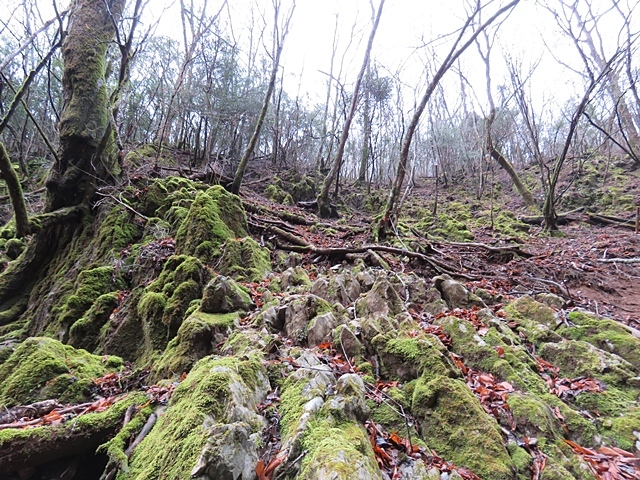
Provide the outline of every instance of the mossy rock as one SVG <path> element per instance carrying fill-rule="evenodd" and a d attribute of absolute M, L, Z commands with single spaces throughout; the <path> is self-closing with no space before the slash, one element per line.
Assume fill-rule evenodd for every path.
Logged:
<path fill-rule="evenodd" d="M 238 197 L 229 193 L 220 186 L 214 186 L 203 192 L 198 192 L 190 207 L 189 212 L 182 222 L 177 232 L 176 239 L 176 254 L 186 254 L 200 258 L 204 263 L 209 262 L 221 253 L 220 246 L 228 240 L 247 236 L 247 225 L 244 210 Z"/>
<path fill-rule="evenodd" d="M 71 294 L 63 297 L 63 302 L 60 307 L 56 307 L 53 312 L 58 320 L 47 326 L 47 330 L 51 333 L 58 336 L 62 339 L 68 339 L 69 328 L 86 314 L 93 304 L 102 295 L 111 293 L 123 286 L 122 282 L 117 276 L 113 267 L 109 266 L 102 266 L 81 271 L 74 283 Z"/>
<path fill-rule="evenodd" d="M 422 375 L 456 377 L 461 375 L 459 369 L 453 365 L 446 353 L 446 348 L 436 336 L 429 334 L 421 334 L 414 336 L 403 334 L 398 335 L 391 333 L 377 335 L 371 342 L 380 358 L 383 379 L 397 379 L 403 381 L 409 381 L 417 378 Z"/>
<path fill-rule="evenodd" d="M 158 278 L 145 288 L 137 307 L 137 312 L 142 322 L 147 346 L 152 349 L 164 349 L 166 343 L 175 336 L 193 301 L 198 300 L 202 297 L 203 288 L 209 275 L 208 271 L 198 258 L 185 255 L 173 255 L 166 261 L 162 271 Z"/>
<path fill-rule="evenodd" d="M 271 184 L 265 189 L 264 194 L 267 198 L 276 203 L 287 205 L 294 205 L 295 202 L 292 196 L 277 185 Z"/>
<path fill-rule="evenodd" d="M 197 361 L 217 351 L 216 345 L 220 344 L 231 333 L 239 318 L 237 313 L 213 314 L 196 311 L 187 318 L 181 325 L 175 338 L 170 341 L 160 359 L 153 367 L 153 377 L 158 378 L 170 378 L 179 376 L 184 372 L 188 372 Z"/>
<path fill-rule="evenodd" d="M 549 390 L 544 380 L 538 375 L 533 359 L 528 355 L 524 346 L 520 345 L 515 336 L 506 338 L 510 343 L 505 342 L 504 333 L 499 331 L 494 326 L 490 327 L 484 336 L 480 336 L 471 322 L 452 316 L 448 316 L 435 320 L 452 339 L 454 352 L 463 356 L 467 366 L 495 375 L 499 380 L 504 380 L 525 391 L 535 393 L 543 393 Z"/>
<path fill-rule="evenodd" d="M 382 474 L 376 462 L 371 445 L 367 435 L 362 426 L 352 422 L 338 422 L 330 417 L 324 417 L 321 413 L 318 417 L 309 422 L 306 433 L 302 440 L 302 446 L 308 453 L 302 461 L 298 478 L 303 478 L 311 480 L 323 480 L 329 478 L 337 480 L 349 480 L 357 478 L 364 480 L 382 480 Z"/>
<path fill-rule="evenodd" d="M 92 380 L 110 372 L 117 371 L 122 365 L 122 360 L 118 357 L 102 357 L 91 354 L 84 350 L 65 345 L 54 339 L 43 337 L 32 337 L 22 342 L 0 367 L 0 405 L 7 407 L 28 404 L 36 401 L 53 398 L 66 402 L 81 402 L 87 399 L 87 388 L 92 384 Z"/>
<path fill-rule="evenodd" d="M 621 357 L 632 364 L 636 372 L 640 372 L 640 339 L 633 335 L 631 330 L 618 322 L 583 312 L 575 311 L 568 314 L 568 320 L 575 326 L 563 327 L 558 330 L 558 333 L 568 338 L 579 340 L 583 340 L 590 343 L 600 349 L 617 355 Z"/>
<path fill-rule="evenodd" d="M 601 350 L 587 342 L 575 340 L 569 340 L 558 343 L 546 343 L 539 350 L 539 356 L 559 367 L 561 375 L 570 378 L 594 376 L 612 385 L 625 385 L 627 381 L 635 376 L 632 365 L 618 356 Z"/>
<path fill-rule="evenodd" d="M 216 270 L 223 275 L 229 276 L 238 281 L 260 282 L 272 269 L 269 251 L 260 245 L 250 237 L 243 238 L 229 238 L 223 246 L 221 255 L 218 260 Z"/>
<path fill-rule="evenodd" d="M 413 391 L 412 412 L 418 421 L 421 438 L 440 455 L 457 465 L 468 468 L 484 480 L 512 480 L 514 465 L 504 445 L 500 429 L 496 421 L 487 414 L 471 391 L 463 381 L 440 376 L 429 378 L 419 378 Z"/>
<path fill-rule="evenodd" d="M 562 426 L 550 407 L 546 403 L 536 396 L 528 394 L 513 392 L 508 397 L 507 403 L 513 415 L 514 420 L 519 432 L 529 437 L 535 437 L 544 441 L 554 441 L 563 437 Z"/>
<path fill-rule="evenodd" d="M 637 406 L 626 413 L 607 421 L 603 422 L 602 433 L 608 444 L 610 444 L 631 452 L 638 450 L 639 440 L 637 435 L 640 431 L 640 407 Z"/>
<path fill-rule="evenodd" d="M 133 479 L 190 479 L 192 472 L 206 454 L 205 449 L 210 439 L 214 442 L 217 426 L 241 422 L 255 434 L 265 426 L 255 412 L 256 405 L 263 400 L 269 388 L 266 373 L 259 357 L 245 355 L 241 358 L 206 357 L 197 363 L 186 378 L 176 389 L 164 414 L 160 416 L 154 428 L 135 450 L 129 461 L 129 468 L 118 475 L 118 480 Z M 219 477 L 213 478 L 238 478 L 237 476 Z"/>
<path fill-rule="evenodd" d="M 73 323 L 69 331 L 69 344 L 77 348 L 83 348 L 89 351 L 93 351 L 98 347 L 100 338 L 100 332 L 103 326 L 107 323 L 110 316 L 120 303 L 120 295 L 117 291 L 99 296 L 84 315 L 79 319 Z"/>

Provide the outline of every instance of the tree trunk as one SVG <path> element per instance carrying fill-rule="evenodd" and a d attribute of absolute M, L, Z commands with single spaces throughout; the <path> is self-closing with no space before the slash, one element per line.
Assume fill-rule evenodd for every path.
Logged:
<path fill-rule="evenodd" d="M 0 142 L 0 176 L 5 180 L 14 211 L 14 215 L 16 228 L 16 237 L 21 238 L 29 233 L 29 220 L 20 182 L 2 142 Z"/>
<path fill-rule="evenodd" d="M 485 22 L 481 24 L 464 44 L 460 45 L 463 35 L 473 24 L 479 10 L 471 14 L 466 21 L 449 53 L 432 79 L 415 111 L 404 137 L 398 162 L 394 182 L 382 217 L 379 223 L 377 235 L 383 239 L 391 227 L 393 217 L 397 217 L 396 207 L 406 172 L 411 144 L 422 114 L 429 100 L 443 76 L 467 48 L 475 41 L 479 34 L 503 14 L 515 7 L 520 0 L 514 0 L 501 8 Z"/>
<path fill-rule="evenodd" d="M 370 102 L 370 89 L 366 88 L 364 93 L 363 116 L 363 138 L 361 158 L 358 180 L 358 184 L 363 184 L 366 182 L 368 165 L 370 154 L 370 146 L 372 130 L 372 126 Z M 370 71 L 369 67 L 367 71 Z"/>
<path fill-rule="evenodd" d="M 64 103 L 59 125 L 60 137 L 60 152 L 47 180 L 47 199 L 45 207 L 47 212 L 54 212 L 64 208 L 78 205 L 91 206 L 97 188 L 106 184 L 112 184 L 119 170 L 116 147 L 111 122 L 111 108 L 106 83 L 106 52 L 115 35 L 115 28 L 127 0 L 75 0 L 62 48 L 62 56 L 64 64 L 63 79 L 63 97 Z M 78 232 L 82 224 L 76 214 L 59 216 L 60 221 L 45 226 L 31 239 L 22 255 L 0 275 L 0 311 L 29 297 L 31 289 L 38 279 L 48 278 L 45 270 L 56 254 L 62 251 Z M 14 316 L 23 312 L 13 312 Z"/>
<path fill-rule="evenodd" d="M 63 95 L 64 105 L 59 124 L 60 138 L 60 155 L 47 180 L 49 211 L 90 201 L 99 184 L 111 184 L 118 173 L 117 154 L 111 122 L 111 108 L 106 82 L 106 51 L 115 34 L 115 23 L 123 11 L 125 0 L 110 0 L 106 1 L 76 0 L 62 49 L 64 66 L 63 79 Z"/>
<path fill-rule="evenodd" d="M 321 192 L 317 200 L 319 215 L 323 218 L 329 218 L 331 215 L 331 209 L 329 197 L 329 192 L 333 183 L 337 178 L 339 170 L 341 166 L 345 148 L 348 139 L 350 127 L 356 112 L 361 84 L 368 65 L 374 39 L 379 23 L 385 0 L 380 0 L 380 2 L 373 27 L 370 34 L 363 62 L 354 87 L 350 109 L 341 134 L 338 150 L 330 171 L 324 180 Z"/>
<path fill-rule="evenodd" d="M 293 14 L 293 7 L 291 10 L 287 19 L 286 19 L 282 36 L 278 38 L 277 25 L 278 27 L 279 3 L 274 3 L 274 10 L 275 21 L 274 26 L 274 42 L 275 52 L 270 79 L 263 103 L 254 131 L 236 170 L 231 190 L 232 193 L 239 194 L 240 188 L 249 158 L 250 158 L 257 144 L 266 116 L 271 97 L 274 91 L 281 53 L 284 45 L 284 41 L 288 32 L 289 24 Z"/>

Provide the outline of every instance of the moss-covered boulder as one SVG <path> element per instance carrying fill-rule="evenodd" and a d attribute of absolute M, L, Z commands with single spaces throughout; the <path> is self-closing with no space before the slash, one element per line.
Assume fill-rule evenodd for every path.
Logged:
<path fill-rule="evenodd" d="M 546 343 L 539 350 L 540 356 L 560 368 L 561 375 L 571 378 L 580 377 L 596 377 L 615 385 L 626 384 L 628 380 L 635 376 L 632 365 L 619 356 L 603 351 L 584 341 L 568 340 L 558 343 Z"/>
<path fill-rule="evenodd" d="M 222 252 L 216 263 L 216 270 L 220 273 L 231 277 L 239 281 L 258 282 L 262 280 L 272 269 L 269 250 L 259 245 L 256 241 L 249 237 L 244 238 L 229 238 L 224 245 Z"/>
<path fill-rule="evenodd" d="M 100 357 L 61 343 L 54 339 L 43 337 L 34 337 L 23 341 L 0 367 L 0 405 L 6 407 L 26 404 L 45 399 L 57 399 L 63 402 L 81 402 L 87 399 L 89 394 L 88 389 L 93 380 L 109 372 L 117 371 L 122 365 L 122 360 L 117 357 Z"/>
<path fill-rule="evenodd" d="M 158 378 L 168 378 L 179 377 L 183 372 L 188 372 L 197 361 L 204 357 L 217 352 L 217 346 L 223 343 L 232 331 L 238 320 L 238 313 L 216 314 L 209 314 L 198 310 L 190 315 L 181 325 L 175 338 L 170 341 L 161 357 L 153 366 L 153 377 Z"/>
<path fill-rule="evenodd" d="M 389 380 L 395 380 L 408 381 L 416 379 L 422 375 L 456 377 L 461 375 L 460 371 L 451 361 L 442 342 L 436 336 L 429 334 L 414 334 L 410 336 L 407 334 L 388 333 L 376 335 L 371 342 L 380 358 L 381 368 L 381 378 Z"/>
<path fill-rule="evenodd" d="M 568 338 L 586 341 L 600 349 L 617 355 L 633 365 L 636 371 L 640 371 L 640 331 L 633 329 L 613 320 L 603 318 L 585 312 L 575 311 L 568 314 L 569 324 L 559 329 L 558 333 Z"/>
<path fill-rule="evenodd" d="M 211 261 L 221 253 L 221 246 L 229 239 L 247 237 L 247 224 L 244 210 L 238 197 L 228 193 L 222 186 L 214 186 L 203 192 L 198 192 L 190 207 L 187 215 L 182 222 L 177 232 L 176 239 L 176 253 L 191 255 L 199 258 L 205 263 Z"/>
<path fill-rule="evenodd" d="M 361 423 L 369 413 L 364 401 L 364 385 L 360 379 L 349 376 L 336 382 L 335 376 L 327 366 L 321 365 L 313 355 L 304 354 L 298 360 L 299 364 L 304 367 L 291 374 L 283 384 L 280 409 L 283 447 L 288 459 L 294 459 L 304 451 L 308 452 L 301 461 L 297 478 L 314 479 L 319 480 L 329 478 L 344 480 L 356 478 L 367 480 L 371 479 L 380 480 L 382 476 L 373 454 L 372 446 Z M 335 389 L 335 397 L 328 394 Z"/>
<path fill-rule="evenodd" d="M 100 332 L 102 328 L 108 321 L 110 316 L 120 303 L 121 295 L 118 291 L 99 296 L 93 303 L 87 312 L 79 319 L 73 323 L 69 331 L 69 344 L 77 348 L 82 348 L 92 352 L 98 348 L 100 340 Z"/>
<path fill-rule="evenodd" d="M 412 401 L 412 412 L 418 421 L 422 439 L 438 453 L 457 465 L 467 467 L 484 480 L 513 480 L 514 465 L 504 445 L 500 429 L 496 421 L 485 412 L 476 398 L 463 381 L 442 376 L 419 378 L 414 390 Z"/>
<path fill-rule="evenodd" d="M 72 294 L 64 297 L 64 302 L 59 308 L 55 308 L 53 313 L 57 317 L 57 321 L 50 323 L 47 327 L 48 332 L 58 336 L 62 340 L 66 341 L 68 339 L 69 329 L 73 324 L 84 316 L 100 296 L 111 293 L 123 286 L 119 280 L 113 267 L 109 266 L 102 266 L 82 271 L 75 280 Z"/>
<path fill-rule="evenodd" d="M 152 431 L 138 446 L 129 461 L 128 469 L 121 471 L 117 479 L 156 479 L 160 478 L 185 479 L 206 475 L 210 478 L 253 478 L 258 459 L 257 450 L 260 439 L 260 431 L 265 426 L 264 419 L 256 413 L 256 405 L 263 400 L 269 389 L 269 383 L 260 359 L 252 355 L 233 358 L 207 357 L 199 361 L 187 377 L 177 388 L 165 413 L 161 415 Z"/>
<path fill-rule="evenodd" d="M 231 279 L 222 275 L 217 275 L 205 287 L 200 309 L 206 313 L 227 313 L 241 311 L 247 311 L 254 306 L 248 291 L 243 287 Z"/>

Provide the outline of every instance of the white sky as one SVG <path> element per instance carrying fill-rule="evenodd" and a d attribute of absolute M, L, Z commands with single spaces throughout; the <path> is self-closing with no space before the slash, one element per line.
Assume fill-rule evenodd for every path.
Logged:
<path fill-rule="evenodd" d="M 329 72 L 333 37 L 337 14 L 339 43 L 334 70 L 336 75 L 341 57 L 345 53 L 345 69 L 341 79 L 347 86 L 353 83 L 362 62 L 363 52 L 370 30 L 372 13 L 369 0 L 298 0 L 281 62 L 285 73 L 285 90 L 292 96 L 308 96 L 312 103 L 324 101 L 327 76 L 320 72 Z M 402 82 L 410 86 L 423 86 L 427 78 L 424 67 L 425 61 L 431 57 L 428 49 L 416 47 L 440 35 L 451 33 L 461 26 L 465 18 L 465 1 L 459 0 L 386 0 L 372 55 L 376 62 L 386 67 L 390 73 L 398 73 Z M 512 55 L 523 59 L 525 67 L 544 56 L 544 60 L 539 68 L 537 83 L 539 102 L 543 102 L 543 90 L 550 87 L 545 96 L 555 95 L 568 96 L 575 90 L 576 76 L 568 73 L 548 55 L 542 38 L 556 50 L 559 44 L 552 18 L 530 0 L 522 0 L 499 30 L 499 45 L 510 51 Z M 248 38 L 247 31 L 250 26 L 249 6 L 253 5 L 266 12 L 267 18 L 272 20 L 271 0 L 229 0 L 236 39 Z M 461 58 L 461 64 L 467 78 L 474 84 L 476 93 L 482 104 L 486 103 L 484 68 L 473 45 Z M 171 32 L 179 39 L 178 2 L 174 2 L 169 13 L 165 13 L 159 32 Z M 502 51 L 496 47 L 492 54 L 494 88 L 507 73 L 501 61 Z M 562 48 L 564 60 L 575 64 L 576 56 L 570 45 Z M 448 85 L 459 84 L 456 73 L 449 72 L 444 81 Z M 166 0 L 153 0 L 148 7 L 157 12 Z M 213 10 L 221 2 L 208 0 Z M 405 102 L 409 108 L 414 102 L 408 98 Z M 443 43 L 442 47 L 449 49 L 449 44 Z M 376 9 L 379 0 L 373 0 Z M 610 0 L 594 0 L 605 3 Z M 421 87 L 416 95 L 423 93 Z"/>

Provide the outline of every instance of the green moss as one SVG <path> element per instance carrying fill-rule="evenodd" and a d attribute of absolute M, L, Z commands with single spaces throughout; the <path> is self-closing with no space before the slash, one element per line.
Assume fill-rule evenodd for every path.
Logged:
<path fill-rule="evenodd" d="M 117 204 L 99 224 L 99 229 L 95 238 L 92 242 L 94 254 L 96 252 L 96 257 L 105 260 L 109 260 L 122 250 L 131 244 L 135 243 L 141 236 L 142 232 L 142 227 L 135 222 L 131 212 L 123 206 Z"/>
<path fill-rule="evenodd" d="M 520 476 L 527 479 L 531 478 L 531 470 L 530 470 L 533 459 L 531 455 L 523 448 L 519 447 L 515 442 L 511 442 L 506 446 L 512 461 L 518 474 L 518 480 L 520 480 Z"/>
<path fill-rule="evenodd" d="M 219 273 L 232 277 L 236 280 L 243 281 L 257 282 L 261 281 L 272 268 L 269 251 L 259 245 L 256 241 L 249 237 L 237 239 L 233 238 L 228 239 L 224 245 L 216 268 Z"/>
<path fill-rule="evenodd" d="M 412 412 L 419 422 L 421 438 L 440 455 L 459 466 L 463 466 L 470 469 L 484 480 L 512 480 L 512 470 L 514 466 L 503 443 L 500 429 L 495 420 L 487 415 L 471 391 L 463 381 L 441 376 L 437 376 L 430 379 L 420 378 L 414 388 L 412 402 Z"/>
<path fill-rule="evenodd" d="M 208 314 L 197 310 L 187 318 L 178 329 L 177 336 L 169 342 L 161 358 L 153 367 L 153 376 L 157 378 L 178 376 L 184 372 L 188 372 L 195 363 L 202 358 L 213 353 L 215 344 L 220 343 L 221 339 L 229 335 L 238 319 L 238 313 L 222 314 Z"/>
<path fill-rule="evenodd" d="M 55 334 L 63 333 L 63 338 L 66 338 L 68 329 L 78 320 L 85 315 L 95 301 L 101 296 L 112 292 L 122 286 L 122 282 L 118 281 L 113 267 L 109 266 L 102 266 L 95 268 L 85 270 L 80 273 L 74 283 L 73 289 L 73 293 L 64 297 L 64 301 L 60 307 L 54 309 L 54 315 L 57 315 L 57 322 L 53 322 L 47 329 Z"/>
<path fill-rule="evenodd" d="M 102 357 L 90 354 L 84 350 L 77 350 L 54 339 L 33 337 L 23 341 L 0 367 L 0 404 L 9 407 L 51 398 L 56 398 L 63 402 L 80 402 L 86 399 L 86 389 L 91 385 L 92 381 L 108 372 L 117 370 L 123 363 L 119 357 Z"/>
<path fill-rule="evenodd" d="M 535 364 L 522 345 L 511 345 L 504 342 L 500 333 L 492 326 L 483 337 L 478 335 L 473 324 L 466 320 L 450 316 L 436 321 L 451 338 L 453 343 L 453 351 L 464 357 L 465 364 L 469 367 L 493 374 L 499 379 L 511 383 L 516 387 L 529 392 L 541 394 L 548 391 L 548 387 L 535 369 Z M 498 349 L 504 353 L 499 354 Z"/>
<path fill-rule="evenodd" d="M 518 220 L 514 214 L 510 211 L 502 210 L 494 219 L 494 231 L 503 236 L 511 238 L 527 238 L 530 226 Z"/>
<path fill-rule="evenodd" d="M 269 199 L 277 203 L 287 205 L 294 205 L 295 201 L 291 195 L 275 184 L 270 184 L 266 189 L 263 194 Z"/>
<path fill-rule="evenodd" d="M 148 419 L 155 409 L 155 407 L 147 403 L 147 406 L 143 408 L 110 440 L 106 443 L 100 446 L 98 450 L 106 453 L 109 458 L 109 463 L 117 466 L 124 471 L 128 471 L 128 458 L 125 452 L 131 442 L 142 429 Z"/>
<path fill-rule="evenodd" d="M 259 357 L 223 358 L 207 357 L 197 363 L 184 381 L 176 388 L 165 414 L 160 417 L 151 433 L 137 447 L 129 462 L 129 471 L 118 476 L 119 479 L 191 479 L 190 473 L 208 440 L 208 424 L 229 422 L 228 415 L 234 410 L 232 399 L 236 388 L 235 396 L 251 395 L 267 377 Z M 255 432 L 260 426 L 254 425 Z M 236 389 L 241 385 L 242 391 Z"/>
<path fill-rule="evenodd" d="M 576 325 L 559 329 L 558 333 L 569 338 L 586 341 L 600 349 L 620 356 L 632 364 L 637 371 L 640 371 L 640 339 L 633 336 L 631 332 L 622 325 L 612 320 L 602 318 L 582 312 L 575 311 L 568 314 L 568 320 Z"/>
<path fill-rule="evenodd" d="M 396 336 L 392 334 L 379 334 L 370 341 L 380 356 L 383 378 L 390 379 L 398 379 L 406 381 L 417 378 L 421 375 L 438 376 L 436 375 L 451 376 L 459 375 L 457 368 L 453 366 L 445 354 L 446 348 L 438 338 L 429 334 L 421 334 L 417 336 L 410 336 L 403 334 Z"/>
<path fill-rule="evenodd" d="M 603 435 L 608 441 L 608 443 L 633 453 L 638 439 L 633 432 L 640 432 L 640 407 L 636 406 L 634 408 L 620 416 L 612 419 L 610 423 L 607 423 L 603 429 Z"/>
<path fill-rule="evenodd" d="M 363 428 L 355 423 L 347 422 L 336 422 L 330 417 L 320 415 L 308 423 L 306 432 L 302 440 L 302 447 L 307 453 L 301 462 L 299 478 L 319 479 L 332 478 L 336 480 L 350 480 L 356 478 L 374 478 L 379 475 L 379 471 L 370 442 Z"/>
<path fill-rule="evenodd" d="M 220 247 L 226 240 L 247 236 L 247 230 L 246 218 L 239 198 L 228 193 L 220 186 L 214 186 L 203 192 L 198 192 L 190 207 L 189 212 L 180 225 L 176 237 L 176 254 L 187 254 L 198 257 L 205 262 L 211 261 L 219 252 Z"/>
<path fill-rule="evenodd" d="M 173 255 L 167 259 L 161 273 L 156 280 L 144 289 L 137 307 L 137 311 L 143 326 L 145 345 L 147 351 L 164 349 L 168 341 L 175 336 L 188 311 L 192 306 L 192 302 L 201 298 L 204 285 L 208 278 L 208 272 L 199 259 L 185 255 Z"/>
<path fill-rule="evenodd" d="M 456 241 L 470 241 L 474 239 L 474 235 L 469 229 L 466 224 L 462 221 L 458 215 L 454 218 L 446 214 L 439 214 L 437 220 L 434 225 L 435 228 L 430 229 L 429 234 L 446 239 Z"/>
<path fill-rule="evenodd" d="M 73 323 L 69 331 L 69 344 L 77 348 L 83 348 L 89 351 L 93 351 L 97 348 L 99 341 L 100 329 L 107 323 L 110 316 L 120 303 L 120 296 L 116 291 L 99 296 L 84 315 L 84 316 Z"/>
<path fill-rule="evenodd" d="M 162 293 L 149 291 L 143 294 L 137 306 L 137 313 L 142 323 L 144 343 L 147 351 L 151 351 L 161 349 L 166 342 L 167 330 L 161 324 L 162 317 L 166 304 L 166 296 Z"/>
<path fill-rule="evenodd" d="M 634 376 L 631 365 L 620 358 L 598 349 L 589 343 L 576 340 L 569 340 L 559 343 L 546 343 L 539 350 L 539 356 L 559 367 L 561 376 L 572 378 L 589 376 L 599 378 L 609 385 L 625 385 L 629 379 Z"/>
<path fill-rule="evenodd" d="M 609 387 L 604 392 L 596 393 L 586 392 L 582 393 L 576 398 L 575 403 L 578 408 L 589 411 L 594 415 L 599 416 L 616 417 L 623 414 L 633 408 L 637 406 L 638 390 L 629 388 L 621 388 Z"/>

